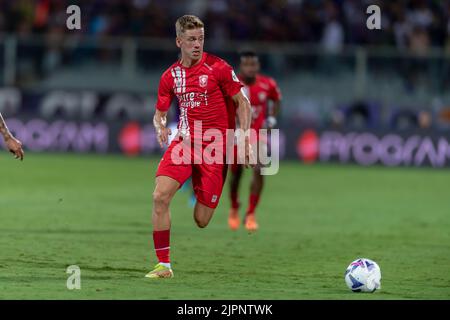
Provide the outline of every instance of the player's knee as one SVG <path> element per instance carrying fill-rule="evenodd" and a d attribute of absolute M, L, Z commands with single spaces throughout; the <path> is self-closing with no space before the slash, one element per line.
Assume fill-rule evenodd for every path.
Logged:
<path fill-rule="evenodd" d="M 208 225 L 210 220 L 211 220 L 212 214 L 212 212 L 196 211 L 194 214 L 194 219 L 196 223 L 199 228 L 204 228 Z"/>
<path fill-rule="evenodd" d="M 170 200 L 169 194 L 168 193 L 157 190 L 156 189 L 153 193 L 153 201 L 156 207 L 164 207 L 169 206 Z"/>
<path fill-rule="evenodd" d="M 195 221 L 198 227 L 200 228 L 204 228 L 209 224 L 209 220 L 205 219 L 200 219 L 202 218 L 195 217 Z"/>

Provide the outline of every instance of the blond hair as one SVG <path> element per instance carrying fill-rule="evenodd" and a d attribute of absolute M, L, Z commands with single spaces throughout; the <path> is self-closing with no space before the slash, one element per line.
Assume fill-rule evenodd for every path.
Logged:
<path fill-rule="evenodd" d="M 187 30 L 197 29 L 200 28 L 204 28 L 204 25 L 202 21 L 196 16 L 192 15 L 185 15 L 179 18 L 178 18 L 175 24 L 176 31 L 176 35 L 179 36 Z"/>

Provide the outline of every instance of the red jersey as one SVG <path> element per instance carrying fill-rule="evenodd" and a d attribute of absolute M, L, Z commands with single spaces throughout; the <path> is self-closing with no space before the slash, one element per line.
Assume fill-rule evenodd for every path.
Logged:
<path fill-rule="evenodd" d="M 253 84 L 248 85 L 244 84 L 244 90 L 246 94 L 250 101 L 252 108 L 252 117 L 251 128 L 258 130 L 262 128 L 267 115 L 268 100 L 277 101 L 281 100 L 281 92 L 274 79 L 273 78 L 258 74 Z M 241 74 L 239 77 L 242 80 Z"/>
<path fill-rule="evenodd" d="M 194 121 L 202 121 L 202 132 L 213 127 L 225 133 L 226 129 L 230 127 L 229 117 L 232 117 L 234 123 L 235 116 L 234 107 L 230 102 L 230 98 L 239 92 L 243 86 L 235 74 L 231 66 L 223 60 L 213 55 L 204 52 L 199 63 L 191 67 L 184 67 L 179 61 L 175 63 L 166 70 L 161 77 L 158 92 L 158 96 L 156 108 L 161 111 L 167 111 L 171 104 L 173 97 L 177 97 L 180 109 L 180 118 L 178 126 L 179 132 L 183 135 L 191 135 L 194 128 Z"/>

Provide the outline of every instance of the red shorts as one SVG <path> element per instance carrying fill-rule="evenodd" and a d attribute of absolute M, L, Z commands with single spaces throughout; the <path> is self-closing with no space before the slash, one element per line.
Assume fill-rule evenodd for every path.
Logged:
<path fill-rule="evenodd" d="M 227 173 L 227 165 L 224 163 L 220 164 L 216 163 L 208 164 L 204 163 L 200 164 L 191 163 L 187 164 L 182 163 L 180 164 L 174 163 L 171 156 L 172 149 L 180 142 L 178 141 L 173 141 L 164 154 L 160 162 L 156 173 L 156 177 L 161 176 L 168 176 L 180 183 L 180 187 L 185 183 L 188 178 L 192 176 L 192 180 L 194 192 L 198 201 L 208 207 L 212 208 L 216 208 L 219 202 L 225 180 Z"/>

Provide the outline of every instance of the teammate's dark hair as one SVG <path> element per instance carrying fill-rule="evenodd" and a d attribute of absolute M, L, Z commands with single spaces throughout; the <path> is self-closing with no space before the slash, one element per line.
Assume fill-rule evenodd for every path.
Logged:
<path fill-rule="evenodd" d="M 244 50 L 239 53 L 239 57 L 241 58 L 252 57 L 258 57 L 258 56 L 255 51 L 251 50 Z"/>

